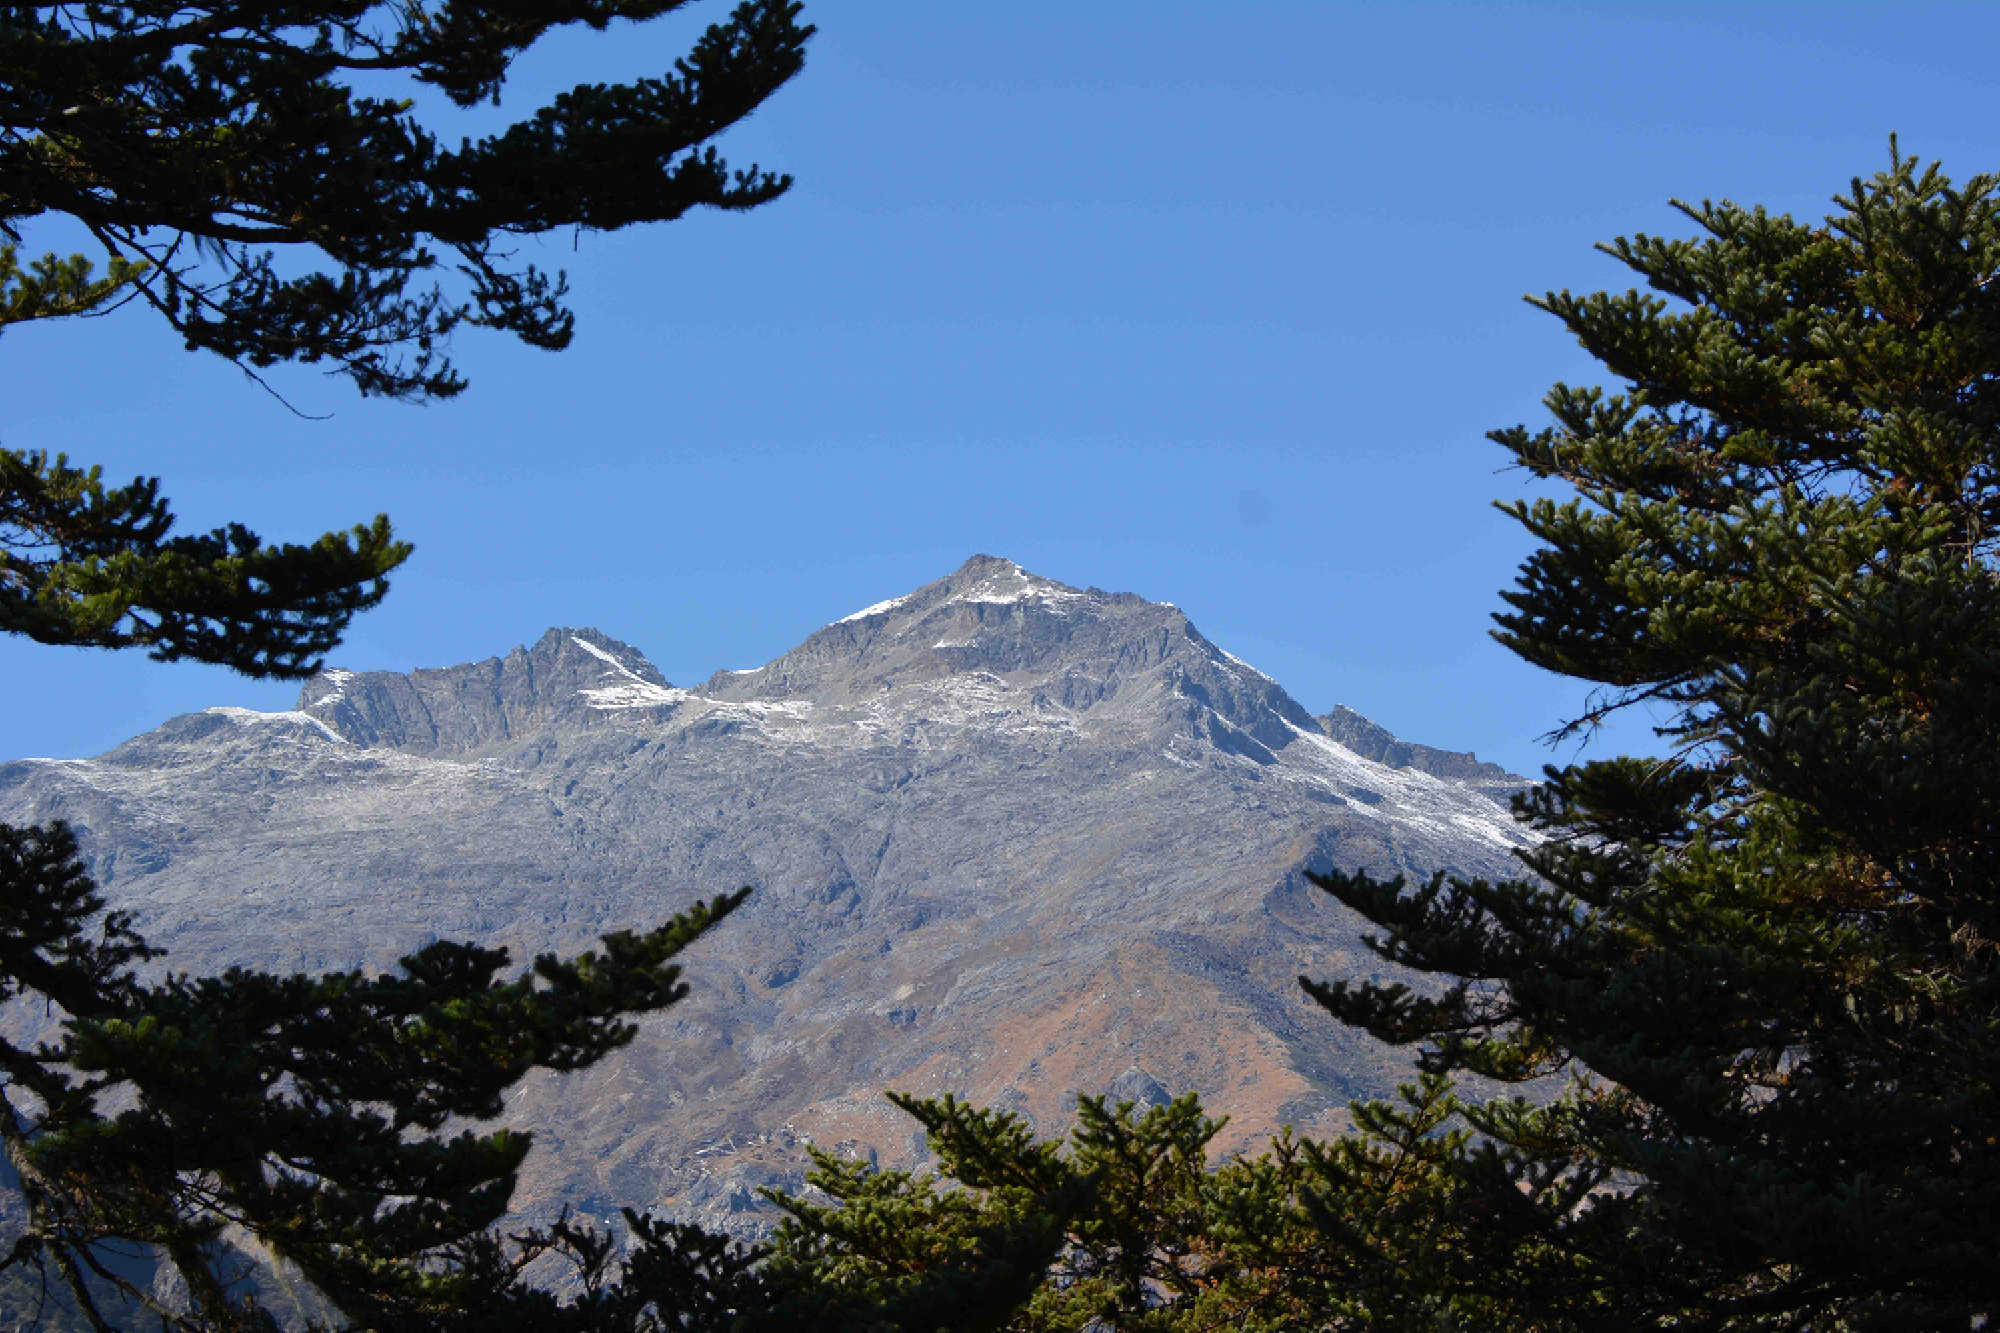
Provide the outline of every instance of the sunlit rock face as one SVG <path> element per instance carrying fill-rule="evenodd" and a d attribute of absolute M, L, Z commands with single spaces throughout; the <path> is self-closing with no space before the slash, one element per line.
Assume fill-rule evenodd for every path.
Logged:
<path fill-rule="evenodd" d="M 1018 1111 L 1049 1135 L 1067 1126 L 1079 1090 L 1151 1101 L 1192 1089 L 1230 1121 L 1219 1149 L 1253 1148 L 1283 1124 L 1332 1131 L 1350 1098 L 1386 1092 L 1404 1070 L 1397 1057 L 1341 1029 L 1302 998 L 1295 978 L 1378 975 L 1357 921 L 1303 881 L 1304 867 L 1509 875 L 1524 837 L 1503 806 L 1522 780 L 1467 756 L 1404 743 L 1345 708 L 1316 719 L 1274 681 L 1209 641 L 1171 604 L 1065 586 L 983 555 L 941 580 L 828 625 L 770 664 L 677 689 L 632 648 L 591 629 L 552 628 L 535 644 L 483 662 L 409 673 L 328 669 L 282 714 L 218 708 L 177 718 L 94 759 L 0 765 L 0 820 L 65 819 L 78 828 L 107 893 L 182 970 L 379 968 L 441 936 L 507 944 L 517 956 L 586 946 L 606 930 L 653 925 L 696 899 L 748 884 L 757 894 L 688 958 L 692 998 L 645 1025 L 633 1046 L 585 1074 L 531 1078 L 506 1117 L 538 1135 L 517 1202 L 535 1216 L 565 1204 L 600 1218 L 628 1203 L 755 1235 L 771 1218 L 755 1186 L 800 1183 L 806 1140 L 902 1166 L 921 1158 L 922 1138 L 881 1091 L 955 1092 Z"/>

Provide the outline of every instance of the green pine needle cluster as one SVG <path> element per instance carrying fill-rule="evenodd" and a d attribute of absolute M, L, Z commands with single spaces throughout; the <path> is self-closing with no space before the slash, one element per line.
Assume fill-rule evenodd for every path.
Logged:
<path fill-rule="evenodd" d="M 19 245 L 0 243 L 0 329 L 13 324 L 96 312 L 145 276 L 147 265 L 116 255 L 110 257 L 105 278 L 93 278 L 95 264 L 84 255 L 61 256 L 51 251 L 24 268 L 19 263 Z"/>
<path fill-rule="evenodd" d="M 128 486 L 107 488 L 98 468 L 78 469 L 62 457 L 0 449 L 0 630 L 50 644 L 106 648 L 144 647 L 156 661 L 195 660 L 223 665 L 254 677 L 299 678 L 315 673 L 354 615 L 378 603 L 388 590 L 387 574 L 409 557 L 412 547 L 395 539 L 385 515 L 345 533 L 327 533 L 310 544 L 269 545 L 237 523 L 201 535 L 171 536 L 173 518 L 154 478 L 135 478 Z"/>
<path fill-rule="evenodd" d="M 340 1 L 138 0 L 122 4 L 38 4 L 0 9 L 0 262 L 0 323 L 96 310 L 115 298 L 136 300 L 165 320 L 190 349 L 219 353 L 251 373 L 281 363 L 324 364 L 364 393 L 414 401 L 456 395 L 466 384 L 449 359 L 450 337 L 461 326 L 496 328 L 547 350 L 567 347 L 574 329 L 563 276 L 518 261 L 514 237 L 564 229 L 606 230 L 677 219 L 693 208 L 750 209 L 783 195 L 791 178 L 757 168 L 731 169 L 710 141 L 751 113 L 800 69 L 811 33 L 793 0 L 743 0 L 663 75 L 618 85 L 581 84 L 500 133 L 449 148 L 412 113 L 415 99 L 358 94 L 354 82 L 398 74 L 465 107 L 498 98 L 512 62 L 551 31 L 651 20 L 684 8 L 689 0 L 550 0 L 504 7 Z M 88 232 L 107 262 L 107 277 L 93 281 L 88 256 L 47 257 L 22 271 L 14 257 L 24 223 L 50 212 L 68 216 Z"/>
<path fill-rule="evenodd" d="M 636 1021 L 683 998 L 675 956 L 743 902 L 731 894 L 567 961 L 546 955 L 515 974 L 504 951 L 440 941 L 389 973 L 278 976 L 236 969 L 208 978 L 165 972 L 126 914 L 106 911 L 69 828 L 0 826 L 0 999 L 34 1004 L 61 1025 L 53 1041 L 0 1044 L 0 1148 L 24 1217 L 0 1263 L 0 1310 L 101 1332 L 134 1319 L 173 1330 L 275 1328 L 276 1311 L 374 1330 L 704 1328 L 738 1305 L 754 1255 L 721 1239 L 630 1215 L 631 1249 L 567 1221 L 517 1234 L 498 1232 L 531 1137 L 483 1128 L 529 1070 L 585 1068 L 633 1039 Z M 351 82 L 399 73 L 466 105 L 497 96 L 513 60 L 552 30 L 659 18 L 687 0 L 559 0 L 518 5 L 139 3 L 29 5 L 0 12 L 0 329 L 137 302 L 165 319 L 190 349 L 220 353 L 250 373 L 285 361 L 327 365 L 363 392 L 410 400 L 449 397 L 465 386 L 446 354 L 455 328 L 486 325 L 554 350 L 572 334 L 562 277 L 515 263 L 509 237 L 567 227 L 605 229 L 677 218 L 692 208 L 752 209 L 783 194 L 789 177 L 728 167 L 709 144 L 798 72 L 810 33 L 792 0 L 743 0 L 662 77 L 577 88 L 500 135 L 446 149 L 410 114 L 416 101 L 356 95 Z M 59 456 L 0 449 L 0 631 L 55 645 L 142 650 L 270 678 L 308 677 L 411 553 L 384 518 L 304 544 L 268 544 L 240 524 L 182 536 L 154 478 L 119 487 Z M 25 225 L 58 214 L 87 231 L 104 254 L 21 260 Z M 535 1279 L 547 1263 L 574 1267 L 572 1296 L 559 1301 Z"/>
<path fill-rule="evenodd" d="M 1504 885 L 1441 878 L 1419 888 L 1335 874 L 1323 886 L 1383 929 L 1383 956 L 1453 979 L 1440 996 L 1375 985 L 1309 985 L 1326 1009 L 1392 1043 L 1415 1044 L 1426 1069 L 1515 1081 L 1567 1074 L 1571 1090 L 1550 1105 L 1497 1101 L 1466 1115 L 1481 1141 L 1445 1167 L 1454 1207 L 1489 1210 L 1501 1248 L 1465 1248 L 1437 1279 L 1443 1290 L 1493 1289 L 1518 1326 L 1553 1327 L 1599 1301 L 1626 1327 L 1975 1328 L 2000 1306 L 2000 1250 L 1988 1221 L 2000 1184 L 2000 913 L 1992 838 L 2000 808 L 2000 597 L 1994 520 L 2000 513 L 2000 177 L 1953 183 L 1892 148 L 1890 169 L 1853 185 L 1818 227 L 1725 203 L 1682 206 L 1700 237 L 1623 239 L 1609 247 L 1651 290 L 1540 299 L 1624 385 L 1617 393 L 1558 385 L 1546 400 L 1555 424 L 1493 434 L 1531 475 L 1571 486 L 1577 498 L 1506 506 L 1540 543 L 1498 619 L 1500 640 L 1529 661 L 1600 685 L 1602 710 L 1654 700 L 1671 756 L 1556 769 L 1517 809 L 1545 840 L 1522 858 L 1535 877 Z M 1550 1285 L 1535 1257 L 1548 1246 L 1569 1260 L 1572 1280 Z"/>
<path fill-rule="evenodd" d="M 1450 1256 L 1487 1244 L 1478 1233 L 1490 1219 L 1461 1208 L 1450 1167 L 1473 1150 L 1474 1132 L 1453 1122 L 1467 1111 L 1442 1075 L 1402 1087 L 1399 1101 L 1358 1104 L 1356 1132 L 1323 1144 L 1283 1134 L 1261 1155 L 1212 1164 L 1207 1150 L 1225 1121 L 1206 1116 L 1192 1094 L 1149 1109 L 1084 1096 L 1066 1142 L 1038 1143 L 1018 1117 L 945 1099 L 891 1098 L 926 1128 L 937 1175 L 884 1171 L 812 1149 L 811 1198 L 767 1192 L 787 1215 L 763 1267 L 768 1309 L 809 1311 L 816 1326 L 856 1333 L 927 1333 L 976 1329 L 1004 1333 L 1125 1333 L 1422 1331 L 1502 1327 L 1503 1305 L 1483 1292 L 1443 1284 Z M 1569 1257 L 1543 1246 L 1532 1256 L 1551 1283 L 1571 1280 Z M 730 1328 L 766 1328 L 754 1319 Z"/>
<path fill-rule="evenodd" d="M 531 1135 L 464 1127 L 499 1115 L 505 1092 L 533 1068 L 581 1069 L 631 1041 L 634 1018 L 664 1009 L 686 995 L 674 957 L 743 902 L 748 890 L 698 906 L 645 935 L 622 932 L 570 961 L 546 955 L 510 978 L 506 951 L 442 941 L 402 960 L 397 973 L 277 976 L 234 968 L 218 976 L 141 979 L 134 967 L 154 955 L 121 915 L 108 915 L 61 824 L 24 830 L 0 828 L 0 971 L 5 994 L 44 997 L 67 1015 L 61 1040 L 29 1048 L 0 1040 L 0 1140 L 29 1208 L 30 1226 L 11 1257 L 50 1261 L 84 1293 L 87 1272 L 175 1326 L 174 1313 L 106 1268 L 99 1249 L 109 1241 L 150 1247 L 170 1261 L 190 1290 L 189 1327 L 260 1327 L 259 1315 L 217 1277 L 213 1248 L 232 1234 L 249 1234 L 360 1327 L 443 1326 L 461 1317 L 475 1291 L 492 1304 L 491 1268 L 474 1265 L 482 1238 L 505 1214 Z"/>

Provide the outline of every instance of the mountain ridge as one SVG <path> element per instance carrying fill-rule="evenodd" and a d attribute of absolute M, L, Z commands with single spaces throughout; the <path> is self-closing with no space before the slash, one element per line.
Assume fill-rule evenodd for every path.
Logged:
<path fill-rule="evenodd" d="M 699 898 L 753 883 L 758 893 L 686 961 L 694 994 L 602 1067 L 529 1079 L 506 1119 L 542 1132 L 517 1199 L 528 1217 L 566 1206 L 603 1219 L 628 1202 L 751 1235 L 769 1223 L 754 1188 L 799 1185 L 805 1139 L 905 1166 L 922 1160 L 922 1138 L 880 1090 L 957 1091 L 1059 1132 L 1078 1094 L 1118 1086 L 1200 1091 L 1212 1112 L 1232 1115 L 1223 1150 L 1253 1148 L 1281 1125 L 1337 1130 L 1348 1098 L 1390 1092 L 1407 1062 L 1332 1023 L 1299 996 L 1295 976 L 1394 975 L 1361 945 L 1362 925 L 1303 880 L 1305 868 L 1505 875 L 1528 838 L 1495 801 L 1514 776 L 1326 714 L 1390 763 L 1357 753 L 1273 681 L 1209 641 L 1172 605 L 1043 580 L 1010 561 L 978 556 L 944 578 L 820 628 L 766 666 L 676 688 L 634 648 L 593 629 L 564 627 L 484 662 L 406 672 L 323 671 L 283 714 L 224 708 L 180 716 L 93 759 L 0 763 L 0 819 L 71 821 L 107 897 L 186 970 L 380 968 L 436 937 L 473 938 L 530 955 L 589 946 L 605 930 L 651 925 Z"/>
<path fill-rule="evenodd" d="M 479 662 L 403 673 L 329 668 L 303 686 L 294 712 L 317 719 L 354 743 L 428 752 L 472 752 L 500 744 L 565 709 L 674 709 L 692 700 L 769 706 L 851 704 L 904 684 L 975 672 L 1029 674 L 1051 655 L 1065 664 L 1057 692 L 1039 691 L 1036 700 L 1083 712 L 1114 694 L 1122 672 L 1157 665 L 1173 653 L 1176 635 L 1195 651 L 1195 668 L 1173 678 L 1178 690 L 1268 751 L 1294 742 L 1281 724 L 1321 734 L 1375 763 L 1510 789 L 1529 781 L 1476 757 L 1401 740 L 1345 705 L 1315 717 L 1268 676 L 1204 637 L 1179 607 L 1130 594 L 1077 588 L 1030 574 L 1013 561 L 977 554 L 949 576 L 826 624 L 792 649 L 756 669 L 718 671 L 697 686 L 678 689 L 636 648 L 595 628 L 551 627 L 534 643 Z M 1122 632 L 1079 647 L 1064 604 L 1082 601 L 1112 610 Z M 1042 620 L 1052 635 L 1022 634 L 1014 621 Z"/>

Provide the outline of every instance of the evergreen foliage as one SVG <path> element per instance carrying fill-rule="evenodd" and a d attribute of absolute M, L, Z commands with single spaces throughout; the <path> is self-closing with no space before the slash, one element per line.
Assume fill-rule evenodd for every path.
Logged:
<path fill-rule="evenodd" d="M 566 1221 L 514 1236 L 496 1234 L 530 1137 L 477 1129 L 529 1069 L 581 1069 L 632 1039 L 634 1022 L 684 995 L 675 956 L 744 899 L 728 894 L 645 933 L 617 932 L 577 959 L 542 957 L 514 976 L 505 951 L 440 941 L 383 975 L 164 974 L 127 915 L 106 911 L 68 827 L 0 828 L 0 1000 L 29 1000 L 61 1020 L 60 1038 L 31 1047 L 0 1040 L 0 1143 L 27 1219 L 0 1268 L 0 1311 L 100 1330 L 135 1310 L 165 1329 L 270 1327 L 240 1243 L 305 1281 L 298 1307 L 378 1330 L 711 1328 L 754 1293 L 753 1250 L 628 1213 L 634 1248 L 620 1265 L 607 1238 Z M 622 86 L 584 85 L 501 134 L 446 150 L 410 115 L 414 102 L 355 95 L 351 80 L 399 72 L 465 106 L 497 96 L 512 60 L 553 28 L 664 16 L 686 0 L 543 0 L 527 5 L 148 3 L 0 9 L 0 326 L 100 311 L 127 299 L 150 305 L 195 349 L 221 353 L 249 372 L 281 362 L 326 363 L 365 393 L 419 401 L 461 391 L 446 345 L 458 325 L 497 327 L 552 350 L 571 338 L 561 276 L 515 263 L 506 238 L 564 227 L 605 229 L 676 218 L 697 205 L 746 210 L 780 195 L 790 178 L 729 168 L 708 144 L 800 69 L 809 29 L 790 0 L 745 0 L 665 76 Z M 99 472 L 42 454 L 0 450 L 0 630 L 50 644 L 131 649 L 277 679 L 309 676 L 409 553 L 383 519 L 303 545 L 267 545 L 241 525 L 181 536 L 153 478 L 108 488 Z M 85 254 L 21 261 L 22 222 L 65 214 L 103 249 L 105 273 Z M 578 1294 L 565 1303 L 531 1281 L 531 1264 L 574 1263 Z M 170 1270 L 185 1298 L 164 1301 L 149 1278 L 155 1261 Z M 463 279 L 457 296 L 436 280 L 443 252 Z M 278 254 L 304 247 L 330 266 L 318 272 Z"/>
<path fill-rule="evenodd" d="M 313 674 L 354 615 L 378 603 L 388 589 L 387 575 L 410 554 L 409 544 L 394 540 L 386 515 L 347 534 L 329 533 L 309 545 L 268 545 L 236 523 L 201 536 L 169 536 L 174 521 L 155 479 L 137 478 L 126 487 L 106 488 L 99 468 L 75 469 L 64 458 L 0 449 L 0 630 L 50 644 L 111 648 L 144 647 L 157 661 L 194 660 L 224 665 L 254 677 L 297 678 Z"/>
<path fill-rule="evenodd" d="M 563 229 L 605 230 L 678 218 L 694 207 L 751 209 L 785 192 L 790 177 L 729 166 L 708 143 L 748 115 L 801 68 L 810 29 L 791 0 L 744 0 L 664 75 L 621 85 L 583 84 L 498 134 L 446 148 L 412 113 L 414 99 L 356 94 L 354 80 L 399 74 L 463 107 L 498 98 L 512 61 L 552 29 L 652 19 L 683 8 L 689 0 L 547 0 L 506 6 L 348 1 L 139 0 L 123 4 L 6 6 L 0 16 L 0 324 L 84 312 L 134 298 L 153 309 L 193 348 L 222 354 L 250 372 L 282 362 L 323 363 L 367 393 L 414 400 L 453 395 L 465 387 L 446 350 L 459 325 L 505 329 L 534 347 L 564 348 L 573 334 L 563 277 L 517 261 L 509 239 Z M 107 260 L 102 279 L 86 254 L 20 262 L 21 223 L 48 213 L 80 223 Z M 447 262 L 457 272 L 450 291 L 437 279 Z"/>
<path fill-rule="evenodd" d="M 106 913 L 66 827 L 0 828 L 0 1000 L 29 995 L 54 1003 L 66 1017 L 61 1040 L 31 1049 L 0 1041 L 0 1139 L 27 1204 L 30 1225 L 8 1259 L 51 1263 L 88 1314 L 92 1275 L 177 1328 L 260 1327 L 261 1316 L 219 1273 L 227 1231 L 252 1236 L 360 1327 L 458 1327 L 507 1303 L 538 1304 L 519 1274 L 528 1259 L 582 1232 L 531 1237 L 519 1263 L 487 1231 L 504 1214 L 530 1136 L 452 1127 L 498 1115 L 504 1092 L 532 1068 L 581 1069 L 631 1040 L 633 1017 L 662 1010 L 686 994 L 674 956 L 743 901 L 748 891 L 720 898 L 643 935 L 619 932 L 572 961 L 542 955 L 525 974 L 503 980 L 507 953 L 442 940 L 402 960 L 398 975 L 276 976 L 234 968 L 218 977 L 141 980 L 134 966 L 154 956 L 121 913 Z M 189 1292 L 190 1311 L 173 1311 L 105 1266 L 98 1250 L 107 1240 L 145 1245 L 171 1263 Z"/>
<path fill-rule="evenodd" d="M 1038 1143 L 1018 1117 L 945 1099 L 891 1098 L 925 1125 L 940 1176 L 881 1171 L 813 1149 L 809 1186 L 831 1203 L 769 1193 L 788 1215 L 760 1272 L 774 1321 L 800 1312 L 824 1329 L 869 1333 L 989 1330 L 1009 1333 L 1186 1333 L 1224 1328 L 1260 1333 L 1428 1330 L 1484 1327 L 1497 1307 L 1480 1293 L 1436 1290 L 1412 1300 L 1441 1255 L 1465 1244 L 1462 1226 L 1444 1204 L 1450 1188 L 1442 1165 L 1465 1149 L 1470 1133 L 1448 1127 L 1461 1108 L 1442 1075 L 1403 1088 L 1401 1102 L 1357 1106 L 1359 1132 L 1321 1145 L 1282 1134 L 1265 1154 L 1208 1167 L 1207 1148 L 1224 1121 L 1205 1116 L 1193 1094 L 1147 1110 L 1085 1096 L 1067 1143 Z"/>
<path fill-rule="evenodd" d="M 1539 542 L 1499 618 L 1499 639 L 1528 660 L 1602 687 L 1582 726 L 1643 699 L 1662 709 L 1669 759 L 1600 761 L 1555 771 L 1516 808 L 1546 839 L 1522 857 L 1536 878 L 1502 885 L 1440 877 L 1423 886 L 1330 874 L 1321 885 L 1383 928 L 1382 956 L 1454 980 L 1438 995 L 1392 985 L 1306 984 L 1333 1014 L 1390 1042 L 1417 1045 L 1426 1071 L 1517 1081 L 1567 1074 L 1568 1091 L 1547 1105 L 1506 1097 L 1465 1112 L 1479 1136 L 1437 1163 L 1435 1212 L 1461 1222 L 1461 1238 L 1405 1288 L 1408 1301 L 1483 1292 L 1500 1327 L 1976 1328 L 2000 1306 L 2000 910 L 1994 833 L 2000 812 L 2000 470 L 2000 178 L 1979 175 L 1960 186 L 1895 150 L 1886 172 L 1855 182 L 1821 226 L 1727 203 L 1680 206 L 1702 235 L 1621 239 L 1606 247 L 1653 290 L 1539 299 L 1624 388 L 1553 388 L 1550 427 L 1492 434 L 1530 474 L 1576 492 L 1506 507 Z"/>

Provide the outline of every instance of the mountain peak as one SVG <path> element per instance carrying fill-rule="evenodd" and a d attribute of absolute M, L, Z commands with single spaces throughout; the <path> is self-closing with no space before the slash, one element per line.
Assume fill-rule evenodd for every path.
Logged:
<path fill-rule="evenodd" d="M 293 714 L 219 711 L 180 718 L 96 761 L 0 764 L 0 816 L 19 823 L 65 817 L 87 834 L 92 873 L 181 968 L 376 969 L 438 937 L 471 937 L 530 955 L 664 919 L 694 900 L 751 883 L 759 888 L 718 946 L 689 953 L 690 1001 L 601 1068 L 526 1090 L 512 1114 L 553 1125 L 565 1151 L 534 1155 L 522 1185 L 535 1206 L 598 1208 L 607 1179 L 670 1216 L 738 1227 L 757 1221 L 734 1202 L 758 1184 L 801 1190 L 799 1141 L 865 1145 L 899 1170 L 916 1166 L 923 1137 L 881 1119 L 880 1087 L 951 1087 L 1025 1115 L 1041 1135 L 1061 1133 L 1082 1087 L 1151 1106 L 1192 1087 L 1235 1116 L 1229 1150 L 1387 1088 L 1380 1052 L 1351 1050 L 1281 997 L 1299 973 L 1380 975 L 1349 921 L 1298 873 L 1301 867 L 1500 876 L 1528 838 L 1495 803 L 1492 777 L 1470 757 L 1405 745 L 1345 709 L 1314 720 L 1277 683 L 1205 638 L 1175 606 L 1050 580 L 986 555 L 904 596 L 822 628 L 764 668 L 677 690 L 636 650 L 593 629 L 564 627 L 486 661 L 404 672 L 327 671 L 308 683 Z M 1213 1041 L 1219 1013 L 1240 1033 Z"/>
<path fill-rule="evenodd" d="M 1156 665 L 1166 644 L 1202 641 L 1177 608 L 1129 594 L 1079 588 L 1029 572 L 1013 560 L 981 554 L 941 579 L 854 612 L 821 628 L 794 649 L 753 672 L 719 672 L 697 689 L 704 697 L 727 700 L 809 698 L 821 704 L 855 703 L 901 686 L 956 676 L 994 675 L 1022 683 L 1026 676 L 1115 675 L 1143 660 Z"/>
<path fill-rule="evenodd" d="M 1029 572 L 1012 560 L 978 553 L 951 574 L 908 593 L 878 602 L 836 620 L 833 626 L 877 621 L 881 618 L 922 613 L 948 601 L 980 602 L 997 605 L 1018 602 L 1059 602 L 1092 594 Z"/>
<path fill-rule="evenodd" d="M 694 688 L 674 688 L 638 650 L 591 628 L 552 627 L 534 644 L 482 662 L 406 673 L 328 670 L 306 684 L 294 715 L 356 745 L 442 755 L 541 749 L 549 725 L 571 736 L 606 725 L 677 734 L 691 728 L 746 732 L 780 745 L 951 747 L 1009 735 L 1041 748 L 1094 739 L 1123 753 L 1160 755 L 1180 765 L 1203 753 L 1275 773 L 1306 765 L 1308 786 L 1355 763 L 1418 772 L 1500 799 L 1525 781 L 1473 757 L 1403 742 L 1349 709 L 1314 718 L 1271 678 L 1206 638 L 1177 606 L 1131 594 L 1079 588 L 1031 573 L 1012 560 L 981 553 L 942 578 L 824 625 L 787 653 L 752 671 L 721 671 Z"/>
<path fill-rule="evenodd" d="M 639 650 L 592 628 L 551 627 L 531 646 L 518 646 L 504 656 L 442 668 L 358 672 L 329 667 L 303 685 L 297 711 L 333 727 L 346 739 L 364 746 L 381 745 L 419 752 L 469 752 L 507 741 L 560 714 L 580 708 L 629 707 L 673 703 L 687 692 L 675 690 Z"/>

